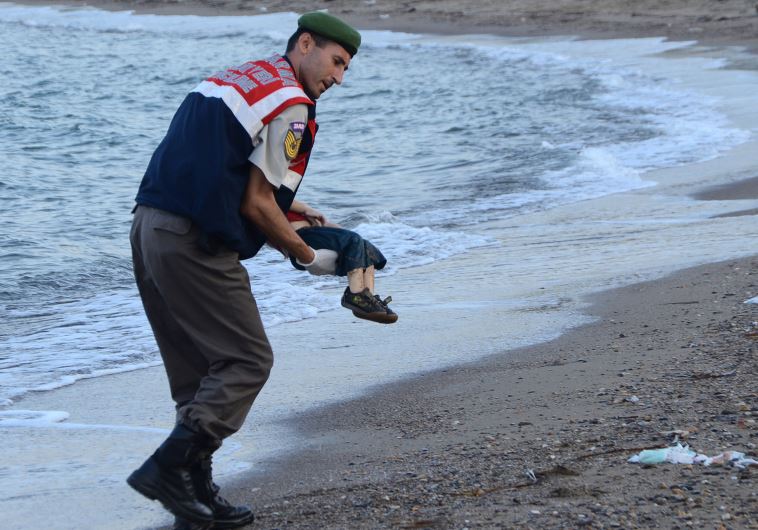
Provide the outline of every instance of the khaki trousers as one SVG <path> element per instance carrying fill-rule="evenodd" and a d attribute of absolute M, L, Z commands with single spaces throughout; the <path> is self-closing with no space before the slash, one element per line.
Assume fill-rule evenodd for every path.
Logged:
<path fill-rule="evenodd" d="M 240 429 L 256 397 L 268 378 L 273 362 L 273 353 L 261 321 L 256 302 L 251 292 L 248 274 L 239 261 L 237 253 L 224 248 L 212 256 L 197 247 L 199 232 L 189 219 L 146 206 L 139 206 L 135 213 L 130 237 L 135 277 L 144 308 L 157 342 L 168 377 L 172 397 L 176 403 L 178 420 L 189 427 L 221 440 Z"/>

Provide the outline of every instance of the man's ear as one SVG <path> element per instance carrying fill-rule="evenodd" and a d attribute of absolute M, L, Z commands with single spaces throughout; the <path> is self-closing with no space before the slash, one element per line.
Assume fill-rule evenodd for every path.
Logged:
<path fill-rule="evenodd" d="M 298 40 L 298 44 L 300 51 L 303 55 L 307 54 L 315 44 L 315 42 L 311 34 L 306 32 L 302 34 Z"/>

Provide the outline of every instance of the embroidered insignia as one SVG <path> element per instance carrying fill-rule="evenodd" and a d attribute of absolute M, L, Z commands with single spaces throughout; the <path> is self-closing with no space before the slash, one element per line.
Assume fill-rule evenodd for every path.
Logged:
<path fill-rule="evenodd" d="M 295 158 L 299 151 L 302 140 L 302 136 L 306 125 L 304 122 L 292 122 L 290 124 L 284 140 L 284 149 L 287 160 L 291 160 Z"/>

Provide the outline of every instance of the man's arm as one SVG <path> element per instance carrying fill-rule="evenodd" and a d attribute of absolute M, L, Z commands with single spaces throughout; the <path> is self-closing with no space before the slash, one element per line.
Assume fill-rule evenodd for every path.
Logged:
<path fill-rule="evenodd" d="M 240 209 L 241 214 L 257 226 L 275 246 L 283 249 L 302 263 L 311 263 L 315 258 L 314 252 L 297 234 L 292 228 L 277 204 L 274 195 L 274 187 L 266 178 L 262 171 L 256 165 L 251 165 L 249 180 Z"/>

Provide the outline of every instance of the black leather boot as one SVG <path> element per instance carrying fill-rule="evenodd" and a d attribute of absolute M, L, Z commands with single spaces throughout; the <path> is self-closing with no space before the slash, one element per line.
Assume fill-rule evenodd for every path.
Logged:
<path fill-rule="evenodd" d="M 235 506 L 219 495 L 219 486 L 214 483 L 212 477 L 212 456 L 210 452 L 202 455 L 199 461 L 191 468 L 190 472 L 199 500 L 211 507 L 214 515 L 212 529 L 230 529 L 246 525 L 254 521 L 254 515 L 250 508 L 243 506 Z M 200 530 L 198 526 L 177 516 L 173 530 Z"/>
<path fill-rule="evenodd" d="M 127 482 L 134 489 L 149 499 L 160 501 L 164 507 L 176 516 L 196 523 L 208 525 L 214 518 L 212 509 L 198 499 L 191 475 L 190 470 L 198 461 L 207 442 L 207 437 L 191 430 L 182 424 L 178 424 L 159 448 L 135 471 L 128 477 Z"/>

